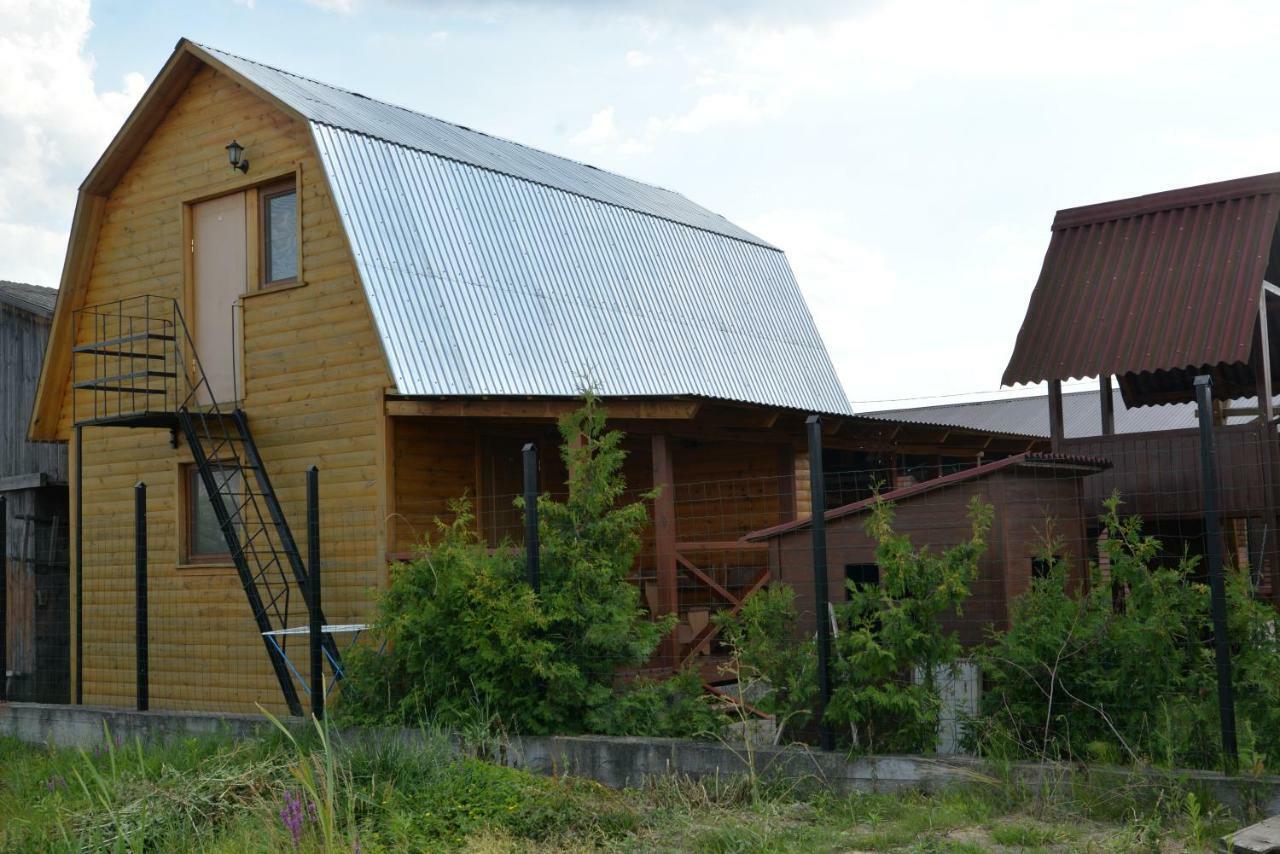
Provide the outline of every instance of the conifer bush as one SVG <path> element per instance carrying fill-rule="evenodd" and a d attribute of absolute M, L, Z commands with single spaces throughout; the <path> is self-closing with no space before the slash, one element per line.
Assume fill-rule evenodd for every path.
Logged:
<path fill-rule="evenodd" d="M 350 723 L 490 722 L 527 734 L 625 730 L 657 735 L 690 735 L 717 722 L 700 691 L 688 691 L 688 678 L 667 688 L 616 685 L 619 670 L 644 666 L 674 622 L 674 615 L 652 620 L 641 606 L 639 589 L 628 578 L 640 550 L 648 516 L 644 496 L 627 498 L 621 432 L 606 429 L 606 413 L 590 390 L 579 409 L 560 421 L 561 451 L 568 477 L 563 501 L 545 493 L 538 498 L 541 589 L 536 595 L 524 578 L 522 550 L 506 542 L 491 550 L 479 537 L 468 500 L 455 502 L 452 522 L 436 521 L 434 534 L 413 561 L 393 567 L 390 587 L 380 600 L 369 641 L 349 654 L 338 712 Z M 636 709 L 647 709 L 643 728 L 637 721 Z"/>

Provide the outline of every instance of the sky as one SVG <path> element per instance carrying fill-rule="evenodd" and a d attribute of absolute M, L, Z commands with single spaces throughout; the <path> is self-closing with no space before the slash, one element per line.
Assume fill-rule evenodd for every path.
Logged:
<path fill-rule="evenodd" d="M 985 2 L 668 0 L 190 0 L 152 4 L 141 0 L 0 0 L 0 279 L 57 285 L 77 187 L 181 36 L 681 192 L 785 250 L 855 410 L 1000 395 L 999 384 L 1047 245 L 1052 214 L 1060 208 L 1280 169 L 1280 110 L 1272 109 L 1280 4 L 1269 2 Z"/>

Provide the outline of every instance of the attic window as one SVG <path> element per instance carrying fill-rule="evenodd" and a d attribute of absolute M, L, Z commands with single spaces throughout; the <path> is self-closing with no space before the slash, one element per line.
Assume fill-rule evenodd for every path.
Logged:
<path fill-rule="evenodd" d="M 270 287 L 297 282 L 298 273 L 298 223 L 296 186 L 292 180 L 286 183 L 267 188 L 260 193 L 261 205 L 262 249 L 262 287 Z"/>

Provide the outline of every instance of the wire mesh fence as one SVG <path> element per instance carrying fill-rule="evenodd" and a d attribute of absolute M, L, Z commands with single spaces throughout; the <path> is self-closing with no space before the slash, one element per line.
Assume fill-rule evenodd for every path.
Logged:
<path fill-rule="evenodd" d="M 632 485 L 619 501 L 643 501 L 649 521 L 630 576 L 640 608 L 654 618 L 676 613 L 675 633 L 641 670 L 657 674 L 692 668 L 707 685 L 733 694 L 735 674 L 721 621 L 759 590 L 787 586 L 796 593 L 791 642 L 806 644 L 824 623 L 832 633 L 830 668 L 835 703 L 845 703 L 834 738 L 846 747 L 896 743 L 872 726 L 889 725 L 855 700 L 859 685 L 928 686 L 938 735 L 930 746 L 956 750 L 1002 713 L 1005 737 L 1067 752 L 1086 749 L 1069 727 L 1097 734 L 1098 749 L 1149 753 L 1182 729 L 1183 754 L 1210 765 L 1222 721 L 1207 589 L 1211 545 L 1198 437 L 1191 430 L 1067 441 L 1060 452 L 963 461 L 883 456 L 884 465 L 824 468 L 826 597 L 816 588 L 811 496 L 805 467 L 771 476 L 688 478 L 678 469 L 666 489 Z M 84 566 L 73 597 L 80 633 L 74 667 L 84 704 L 135 706 L 139 655 L 145 654 L 150 708 L 227 712 L 290 712 L 272 656 L 285 660 L 289 680 L 304 704 L 312 689 L 307 609 L 300 591 L 290 587 L 282 626 L 265 638 L 246 601 L 245 582 L 227 555 L 184 560 L 192 534 L 170 509 L 148 516 L 147 637 L 139 645 L 133 516 L 129 512 L 96 513 L 84 522 Z M 1219 549 L 1230 585 L 1232 680 L 1259 679 L 1277 658 L 1275 631 L 1261 631 L 1280 570 L 1275 437 L 1255 427 L 1219 427 L 1217 431 Z M 324 615 L 339 650 L 363 641 L 394 562 L 429 553 L 435 517 L 448 522 L 453 512 L 442 498 L 385 519 L 323 502 L 320 533 Z M 472 497 L 473 528 L 491 548 L 521 554 L 527 538 L 519 491 Z M 957 655 L 897 653 L 888 671 L 869 665 L 867 655 L 906 641 L 892 631 L 925 629 L 959 645 Z M 1262 715 L 1251 685 L 1236 687 L 1247 741 L 1274 722 Z M 1028 620 L 1054 617 L 1078 622 L 1098 637 L 1073 636 L 1071 626 L 1031 633 Z M 1015 661 L 996 662 L 1019 631 L 1041 646 Z M 285 508 L 305 555 L 305 508 L 296 501 Z M 989 508 L 989 522 L 975 545 L 975 503 Z M 921 571 L 932 554 L 952 575 Z M 1105 615 L 1063 602 L 1106 602 Z M 552 499 L 563 499 L 563 484 L 541 484 Z M 944 584 L 960 585 L 952 600 L 937 595 Z M 1159 580 L 1160 588 L 1141 583 L 1135 568 Z M 1022 685 L 1012 686 L 1014 669 L 1023 668 Z M 876 510 L 891 505 L 891 526 Z M 1122 673 L 1128 687 L 1103 677 Z"/>
<path fill-rule="evenodd" d="M 139 636 L 135 520 L 132 513 L 116 513 L 86 521 L 83 531 L 84 552 L 83 573 L 72 599 L 83 632 L 72 658 L 83 704 L 136 708 L 140 657 L 147 671 L 150 709 L 255 714 L 261 708 L 276 714 L 290 714 L 272 658 L 280 660 L 304 710 L 308 709 L 312 685 L 308 636 L 309 612 L 301 590 L 291 578 L 283 585 L 278 620 L 272 622 L 271 635 L 265 637 L 247 600 L 244 580 L 229 554 L 184 555 L 182 525 L 153 510 L 147 522 L 146 636 Z M 378 588 L 385 583 L 386 563 L 378 543 L 374 514 L 333 512 L 326 517 L 321 539 L 324 622 L 332 631 L 339 653 L 357 638 L 369 620 Z M 296 534 L 305 550 L 304 513 L 298 508 Z M 333 682 L 333 663 L 325 658 L 325 681 Z"/>

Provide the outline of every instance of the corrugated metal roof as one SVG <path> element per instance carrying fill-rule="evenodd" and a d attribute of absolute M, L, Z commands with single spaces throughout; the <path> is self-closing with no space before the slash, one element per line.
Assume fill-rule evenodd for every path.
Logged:
<path fill-rule="evenodd" d="M 827 510 L 823 519 L 830 521 L 865 512 L 881 502 L 897 502 L 986 476 L 1011 467 L 1033 467 L 1039 469 L 1056 469 L 1066 474 L 1087 475 L 1111 468 L 1110 461 L 1099 458 L 1074 455 L 1026 452 L 899 488 L 865 499 Z M 745 541 L 759 541 L 810 528 L 813 518 L 810 516 L 744 534 L 741 539 Z"/>
<path fill-rule="evenodd" d="M 1194 372 L 1206 366 L 1248 364 L 1262 283 L 1266 274 L 1280 208 L 1280 172 L 1058 212 L 1049 247 L 1003 382 L 1009 384 L 1118 374 L 1131 400 L 1141 396 L 1143 373 Z M 1190 399 L 1190 391 L 1157 378 L 1151 385 L 1160 387 L 1160 400 Z M 1237 371 L 1228 376 L 1234 387 L 1215 390 L 1236 397 L 1251 378 Z"/>
<path fill-rule="evenodd" d="M 210 49 L 211 54 L 308 117 L 400 394 L 572 396 L 586 379 L 609 396 L 689 395 L 840 414 L 852 411 L 784 254 L 673 193 L 313 82 Z"/>
<path fill-rule="evenodd" d="M 864 417 L 929 425 L 964 427 L 977 430 L 1049 437 L 1048 403 L 1045 395 L 1033 395 L 994 400 L 956 403 L 858 413 Z M 1127 407 L 1118 389 L 1112 389 L 1116 434 L 1130 434 L 1194 428 L 1197 424 L 1195 403 Z M 1101 436 L 1101 408 L 1098 394 L 1095 390 L 1063 393 L 1064 434 L 1066 438 Z M 1247 409 L 1256 405 L 1256 397 L 1241 398 L 1232 406 Z M 1243 424 L 1254 419 L 1250 416 L 1229 416 L 1227 424 Z"/>
<path fill-rule="evenodd" d="M 367 135 L 397 145 L 542 184 L 565 191 L 761 245 L 769 245 L 761 239 L 673 191 L 650 185 L 578 162 L 309 79 L 206 46 L 199 46 L 315 123 Z"/>
<path fill-rule="evenodd" d="M 587 376 L 607 395 L 699 395 L 837 413 L 849 412 L 848 403 L 784 255 L 775 250 L 722 236 L 319 124 L 316 136 L 396 378 L 403 394 L 573 394 Z"/>
<path fill-rule="evenodd" d="M 15 282 L 0 281 L 0 303 L 8 305 L 46 318 L 52 317 L 58 293 L 57 289 Z"/>

